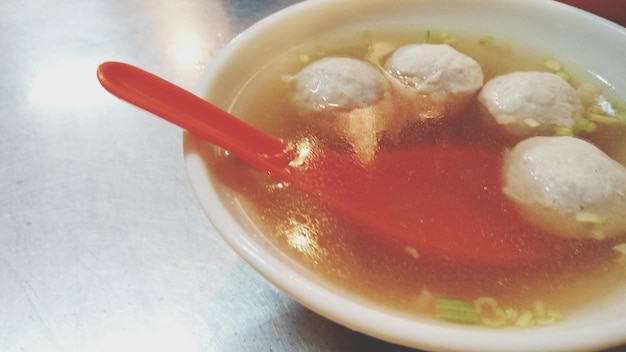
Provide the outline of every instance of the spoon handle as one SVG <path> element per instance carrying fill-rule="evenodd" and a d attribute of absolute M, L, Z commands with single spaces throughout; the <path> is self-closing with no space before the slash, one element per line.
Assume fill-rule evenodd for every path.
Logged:
<path fill-rule="evenodd" d="M 258 170 L 272 173 L 278 176 L 288 172 L 289 163 L 292 159 L 291 147 L 285 142 L 269 135 L 242 121 L 216 106 L 185 90 L 157 76 L 131 65 L 118 62 L 105 62 L 98 67 L 97 76 L 102 86 L 112 94 L 134 105 L 152 113 L 188 131 L 199 138 L 210 142 L 230 152 Z"/>

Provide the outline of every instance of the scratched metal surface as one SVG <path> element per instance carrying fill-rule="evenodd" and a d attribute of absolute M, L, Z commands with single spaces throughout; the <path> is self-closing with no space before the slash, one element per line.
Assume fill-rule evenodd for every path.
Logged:
<path fill-rule="evenodd" d="M 81 351 L 407 351 L 351 331 L 314 314 L 271 286 L 235 255 L 219 237 L 198 206 L 187 181 L 182 158 L 181 131 L 106 94 L 97 84 L 94 70 L 101 61 L 119 60 L 135 64 L 191 90 L 214 55 L 232 38 L 254 22 L 297 1 L 291 0 L 40 0 L 19 1 L 7 0 L 0 2 L 0 351 Z"/>

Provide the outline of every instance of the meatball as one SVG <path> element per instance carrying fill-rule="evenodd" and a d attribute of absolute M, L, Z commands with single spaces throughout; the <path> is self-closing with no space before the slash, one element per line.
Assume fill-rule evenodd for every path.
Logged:
<path fill-rule="evenodd" d="M 392 92 L 391 84 L 383 72 L 375 66 L 364 61 L 343 57 L 327 57 L 314 62 L 308 65 L 295 75 L 286 78 L 291 86 L 291 97 L 299 112 L 320 130 L 322 137 L 332 143 L 339 140 L 348 144 L 361 161 L 367 162 L 375 155 L 381 136 L 385 134 L 395 138 L 402 128 L 402 122 L 393 115 Z"/>
<path fill-rule="evenodd" d="M 488 81 L 484 86 L 478 96 L 486 123 L 497 128 L 513 138 L 523 138 L 538 135 L 553 135 L 556 127 L 562 127 L 572 130 L 575 126 L 576 122 L 582 115 L 583 108 L 574 88 L 558 75 L 546 72 L 522 71 L 498 76 Z"/>
<path fill-rule="evenodd" d="M 360 108 L 367 108 L 383 98 L 388 87 L 388 83 L 385 76 L 374 66 L 363 61 L 345 57 L 330 57 L 321 59 L 310 64 L 303 69 L 296 75 L 292 77 L 293 83 L 293 99 L 302 109 L 310 111 L 332 110 L 347 111 Z"/>
<path fill-rule="evenodd" d="M 555 235 L 573 238 L 593 238 L 600 239 L 626 233 L 626 167 L 615 161 L 591 143 L 574 137 L 555 137 L 537 136 L 523 140 L 505 155 L 503 167 L 503 191 L 517 206 L 520 211 L 530 222 Z"/>
<path fill-rule="evenodd" d="M 416 119 L 450 116 L 458 114 L 474 97 L 483 84 L 483 72 L 481 66 L 472 58 L 445 44 L 412 44 L 401 47 L 394 52 L 385 64 L 385 68 L 390 75 L 407 88 L 406 92 L 415 103 Z"/>

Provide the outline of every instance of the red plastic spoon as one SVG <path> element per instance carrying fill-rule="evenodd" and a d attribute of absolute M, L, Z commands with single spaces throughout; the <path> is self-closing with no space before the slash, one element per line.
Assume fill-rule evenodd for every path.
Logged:
<path fill-rule="evenodd" d="M 227 150 L 255 169 L 268 173 L 301 189 L 350 219 L 366 233 L 412 249 L 411 253 L 419 255 L 420 260 L 429 260 L 475 267 L 520 267 L 556 259 L 560 256 L 575 252 L 581 241 L 561 240 L 540 232 L 524 223 L 501 193 L 499 180 L 501 159 L 499 154 L 467 147 L 443 147 L 437 146 L 385 152 L 380 152 L 370 165 L 364 166 L 347 154 L 326 150 L 307 151 L 298 147 L 298 143 L 289 143 L 266 134 L 191 93 L 143 70 L 123 63 L 107 62 L 98 67 L 98 78 L 103 86 L 114 95 L 169 121 L 197 136 Z"/>

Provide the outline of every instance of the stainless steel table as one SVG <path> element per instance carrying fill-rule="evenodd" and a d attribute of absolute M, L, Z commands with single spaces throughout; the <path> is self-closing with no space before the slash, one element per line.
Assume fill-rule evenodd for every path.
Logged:
<path fill-rule="evenodd" d="M 183 161 L 180 130 L 108 95 L 97 83 L 94 70 L 101 61 L 119 60 L 138 65 L 191 90 L 204 68 L 226 43 L 252 23 L 297 0 L 1 0 L 0 7 L 0 351 L 67 352 L 116 351 L 400 351 L 407 350 L 350 331 L 303 308 L 262 279 L 227 247 L 202 213 L 187 182 Z"/>

